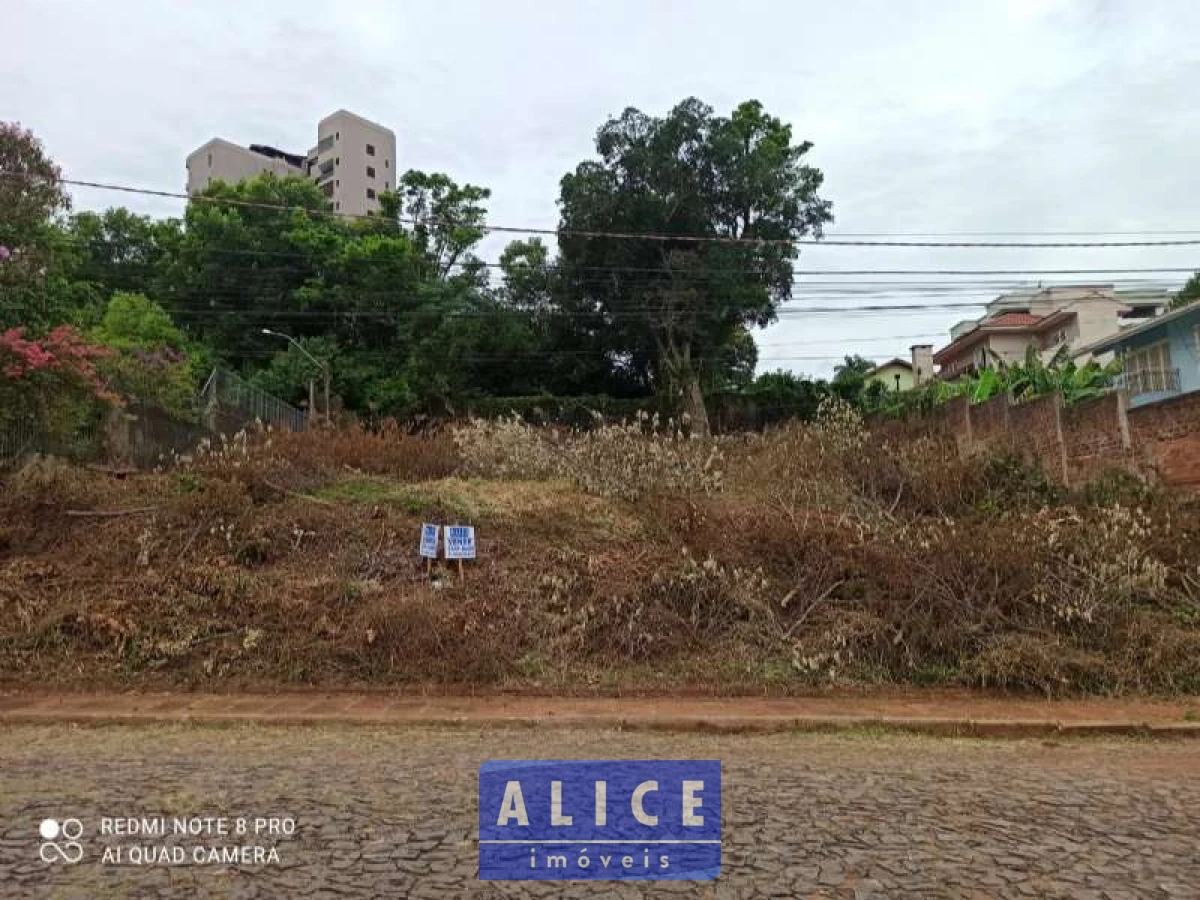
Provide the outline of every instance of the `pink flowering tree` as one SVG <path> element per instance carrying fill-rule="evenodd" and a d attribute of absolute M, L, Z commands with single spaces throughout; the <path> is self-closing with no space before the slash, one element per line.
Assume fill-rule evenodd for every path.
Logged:
<path fill-rule="evenodd" d="M 35 420 L 40 427 L 55 430 L 71 429 L 91 417 L 103 406 L 120 405 L 120 400 L 97 371 L 96 363 L 112 354 L 111 350 L 90 342 L 72 326 L 60 325 L 39 339 L 28 336 L 24 327 L 16 327 L 0 332 L 0 415 L 4 418 L 27 418 Z"/>

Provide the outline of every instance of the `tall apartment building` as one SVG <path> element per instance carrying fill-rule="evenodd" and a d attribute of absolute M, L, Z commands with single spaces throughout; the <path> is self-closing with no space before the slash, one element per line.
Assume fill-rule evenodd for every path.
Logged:
<path fill-rule="evenodd" d="M 289 153 L 266 145 L 254 144 L 244 147 L 219 138 L 211 139 L 187 156 L 187 193 L 197 193 L 219 179 L 233 183 L 266 172 L 272 172 L 281 177 L 311 177 L 330 200 L 335 211 L 355 217 L 379 212 L 379 194 L 396 189 L 397 175 L 396 137 L 391 130 L 344 110 L 339 110 L 319 121 L 317 128 L 317 144 L 304 155 Z"/>

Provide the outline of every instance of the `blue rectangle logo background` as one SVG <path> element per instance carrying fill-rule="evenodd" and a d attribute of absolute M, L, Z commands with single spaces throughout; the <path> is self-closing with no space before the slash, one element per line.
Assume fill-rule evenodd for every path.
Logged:
<path fill-rule="evenodd" d="M 703 880 L 716 878 L 721 866 L 721 762 L 717 760 L 500 760 L 486 762 L 479 769 L 479 878 L 485 880 L 551 879 L 556 880 Z M 552 824 L 552 798 L 558 795 L 558 824 Z M 598 803 L 597 782 L 603 782 L 603 803 Z"/>

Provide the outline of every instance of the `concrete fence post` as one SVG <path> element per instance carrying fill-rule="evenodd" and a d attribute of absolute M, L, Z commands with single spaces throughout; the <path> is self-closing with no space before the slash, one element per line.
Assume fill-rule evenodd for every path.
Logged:
<path fill-rule="evenodd" d="M 1055 429 L 1055 437 L 1058 450 L 1061 480 L 1064 487 L 1070 488 L 1070 481 L 1068 455 L 1065 439 L 1063 424 L 1063 414 L 1064 398 L 1061 392 L 1056 391 L 1052 396 L 1053 402 Z"/>
<path fill-rule="evenodd" d="M 970 400 L 966 396 L 953 399 L 949 402 L 961 406 L 961 431 L 962 438 L 959 443 L 960 455 L 965 457 L 973 453 L 974 440 L 970 409 Z M 957 424 L 954 428 L 956 435 L 960 430 Z"/>
<path fill-rule="evenodd" d="M 1116 393 L 1116 410 L 1118 427 L 1121 438 L 1123 451 L 1131 451 L 1132 444 L 1128 420 L 1128 401 L 1129 397 L 1127 389 L 1119 389 Z"/>
<path fill-rule="evenodd" d="M 132 424 L 135 417 L 122 408 L 113 406 L 106 414 L 102 427 L 102 442 L 104 457 L 110 463 L 116 465 L 129 465 L 132 460 Z"/>

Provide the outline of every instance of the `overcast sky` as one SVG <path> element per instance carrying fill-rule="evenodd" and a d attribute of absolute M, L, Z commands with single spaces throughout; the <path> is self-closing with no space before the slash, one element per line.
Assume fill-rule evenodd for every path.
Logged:
<path fill-rule="evenodd" d="M 0 18 L 0 116 L 31 126 L 69 177 L 182 191 L 186 153 L 213 136 L 304 152 L 315 143 L 316 121 L 337 108 L 349 109 L 395 130 L 401 166 L 439 171 L 493 189 L 490 220 L 497 224 L 554 228 L 559 178 L 592 152 L 595 128 L 628 105 L 658 114 L 693 94 L 725 114 L 743 99 L 757 99 L 814 145 L 809 161 L 823 170 L 836 221 L 826 236 L 968 232 L 1037 234 L 1048 232 L 1164 232 L 1200 230 L 1200 37 L 1200 5 L 1192 2 L 1033 2 L 853 2 L 838 5 L 790 0 L 537 0 L 356 0 L 352 3 L 90 2 L 86 0 L 5 0 Z M 881 315 L 789 315 L 759 336 L 761 366 L 826 375 L 841 353 L 856 352 L 882 361 L 921 339 L 941 345 L 949 326 L 972 311 L 946 309 Z M 803 253 L 800 269 L 1200 267 L 1200 248 L 1074 249 L 817 248 Z M 812 275 L 800 280 L 792 307 L 981 300 L 1000 292 L 1000 284 L 918 294 L 842 279 L 867 293 L 855 296 L 828 287 L 834 278 Z M 179 215 L 182 203 L 80 189 L 74 192 L 79 209 L 122 204 L 142 212 Z M 1134 277 L 1181 282 L 1185 276 L 1165 273 Z M 494 239 L 484 249 L 493 260 L 504 242 Z"/>

